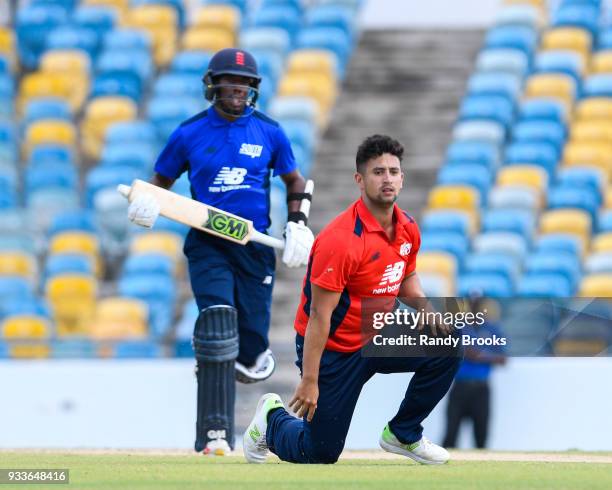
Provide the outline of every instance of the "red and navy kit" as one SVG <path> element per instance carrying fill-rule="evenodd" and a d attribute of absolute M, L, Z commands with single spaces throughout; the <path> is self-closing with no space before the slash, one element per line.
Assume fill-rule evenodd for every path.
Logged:
<path fill-rule="evenodd" d="M 360 198 L 322 230 L 314 242 L 302 291 L 302 296 L 295 320 L 295 330 L 304 337 L 309 319 L 311 298 L 311 284 L 333 291 L 342 292 L 339 302 L 332 315 L 329 338 L 325 349 L 342 352 L 354 352 L 361 348 L 365 340 L 361 333 L 362 300 L 366 298 L 397 297 L 402 281 L 415 271 L 417 254 L 420 246 L 420 235 L 416 222 L 395 204 L 394 208 L 395 236 L 392 242 Z"/>

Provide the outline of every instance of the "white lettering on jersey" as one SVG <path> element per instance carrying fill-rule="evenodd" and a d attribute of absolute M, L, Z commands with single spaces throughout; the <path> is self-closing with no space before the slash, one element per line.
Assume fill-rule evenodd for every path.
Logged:
<path fill-rule="evenodd" d="M 242 189 L 248 189 L 252 187 L 247 184 L 243 184 L 245 175 L 247 174 L 247 169 L 239 167 L 222 167 L 213 182 L 213 186 L 209 186 L 209 192 L 214 193 L 226 192 L 228 191 Z"/>
<path fill-rule="evenodd" d="M 239 153 L 245 155 L 249 156 L 252 158 L 260 157 L 264 146 L 245 143 L 242 143 Z"/>
<path fill-rule="evenodd" d="M 379 286 L 383 286 L 373 290 L 372 293 L 377 294 L 394 293 L 399 289 L 404 270 L 405 263 L 403 260 L 392 264 L 387 265 L 384 272 L 383 272 Z"/>

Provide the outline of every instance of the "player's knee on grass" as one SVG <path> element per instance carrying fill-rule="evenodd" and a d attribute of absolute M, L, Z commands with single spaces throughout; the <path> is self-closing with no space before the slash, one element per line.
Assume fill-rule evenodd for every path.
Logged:
<path fill-rule="evenodd" d="M 343 446 L 340 448 L 338 444 L 322 442 L 313 446 L 309 452 L 309 463 L 314 464 L 333 464 L 337 462 L 343 450 Z"/>

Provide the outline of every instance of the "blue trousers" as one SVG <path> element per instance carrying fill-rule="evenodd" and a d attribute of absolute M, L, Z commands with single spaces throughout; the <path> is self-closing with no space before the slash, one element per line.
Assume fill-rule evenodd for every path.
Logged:
<path fill-rule="evenodd" d="M 225 240 L 191 228 L 186 238 L 183 251 L 187 257 L 192 288 L 199 310 L 215 305 L 227 305 L 235 307 L 238 313 L 239 349 L 238 361 L 247 366 L 253 365 L 258 355 L 269 347 L 268 335 L 270 320 L 270 313 L 276 260 L 274 249 L 258 243 L 250 242 L 245 246 Z"/>
<path fill-rule="evenodd" d="M 414 372 L 398 412 L 389 422 L 390 430 L 403 443 L 417 442 L 422 436 L 423 428 L 421 424 L 448 391 L 461 362 L 461 357 L 363 357 L 360 351 L 348 354 L 325 350 L 322 356 L 319 375 L 319 392 L 318 407 L 311 422 L 296 418 L 283 409 L 274 410 L 269 416 L 266 438 L 269 449 L 282 460 L 295 463 L 336 463 L 343 449 L 353 413 L 362 387 L 376 373 L 387 373 Z M 303 337 L 298 335 L 296 339 L 297 365 L 302 370 Z"/>

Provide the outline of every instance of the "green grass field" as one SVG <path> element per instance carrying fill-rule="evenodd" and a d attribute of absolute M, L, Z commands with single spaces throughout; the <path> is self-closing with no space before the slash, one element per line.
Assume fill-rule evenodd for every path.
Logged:
<path fill-rule="evenodd" d="M 264 489 L 334 489 L 392 489 L 396 488 L 431 489 L 560 489 L 612 489 L 612 465 L 603 463 L 468 461 L 456 461 L 437 467 L 415 465 L 408 460 L 388 459 L 345 459 L 335 465 L 294 465 L 275 461 L 262 465 L 247 465 L 241 457 L 209 458 L 199 456 L 155 455 L 0 452 L 0 468 L 68 468 L 70 472 L 70 485 L 51 488 L 105 489 L 245 489 L 249 490 Z M 48 485 L 29 485 L 0 485 L 0 489 L 17 488 L 49 488 Z"/>

